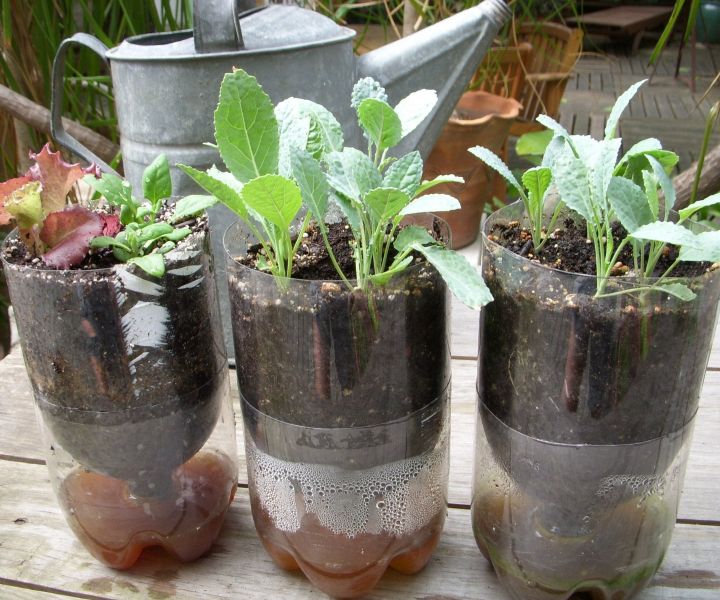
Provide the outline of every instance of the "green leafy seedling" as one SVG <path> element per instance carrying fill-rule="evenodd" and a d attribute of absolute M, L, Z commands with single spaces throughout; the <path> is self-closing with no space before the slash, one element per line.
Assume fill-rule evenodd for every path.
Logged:
<path fill-rule="evenodd" d="M 144 197 L 141 201 L 135 197 L 129 182 L 113 174 L 104 173 L 100 179 L 87 177 L 86 182 L 105 198 L 108 204 L 119 209 L 121 222 L 124 228 L 113 235 L 101 235 L 92 239 L 90 246 L 94 248 L 111 248 L 116 259 L 122 262 L 133 264 L 154 277 L 162 277 L 165 273 L 165 254 L 175 248 L 176 244 L 192 233 L 188 226 L 179 226 L 160 220 L 162 210 L 172 193 L 170 169 L 166 156 L 161 154 L 144 171 L 142 180 Z M 217 202 L 212 196 L 192 195 L 181 199 L 177 203 L 171 220 L 173 224 L 196 215 Z"/>

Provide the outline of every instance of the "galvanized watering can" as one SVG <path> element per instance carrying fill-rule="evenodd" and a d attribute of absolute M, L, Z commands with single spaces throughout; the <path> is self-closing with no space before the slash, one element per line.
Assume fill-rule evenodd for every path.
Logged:
<path fill-rule="evenodd" d="M 73 44 L 88 47 L 110 63 L 125 174 L 135 189 L 140 189 L 142 171 L 160 153 L 167 154 L 170 164 L 183 163 L 203 169 L 220 162 L 218 152 L 204 143 L 214 141 L 213 115 L 223 75 L 238 66 L 254 75 L 275 103 L 291 96 L 310 99 L 332 110 L 343 126 L 347 145 L 358 145 L 362 136 L 350 105 L 351 88 L 359 77 L 371 76 L 385 87 L 393 105 L 412 91 L 423 88 L 437 89 L 439 100 L 431 116 L 395 149 L 398 154 L 417 149 L 427 157 L 454 107 L 497 32 L 511 14 L 504 0 L 486 0 L 437 24 L 357 58 L 353 53 L 354 32 L 315 12 L 295 6 L 273 5 L 256 8 L 254 0 L 194 0 L 193 30 L 135 36 L 110 49 L 91 35 L 79 33 L 61 43 L 53 66 L 52 135 L 59 145 L 107 170 L 113 170 L 65 131 L 61 122 L 63 78 L 67 51 Z M 222 207 L 211 213 L 211 228 L 221 235 L 215 235 L 216 255 L 225 227 L 235 219 Z M 180 195 L 197 191 L 194 183 L 181 172 L 173 168 L 173 188 Z M 217 259 L 218 272 L 224 265 L 224 259 Z M 218 286 L 224 296 L 225 283 Z"/>

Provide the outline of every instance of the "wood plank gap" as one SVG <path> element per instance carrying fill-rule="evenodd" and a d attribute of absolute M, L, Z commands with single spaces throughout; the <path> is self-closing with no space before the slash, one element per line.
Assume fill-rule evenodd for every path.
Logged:
<path fill-rule="evenodd" d="M 475 361 L 477 361 L 478 357 L 477 355 L 473 356 L 457 355 L 459 356 L 452 356 L 451 358 L 454 360 Z M 720 368 L 717 369 L 720 370 Z"/>
<path fill-rule="evenodd" d="M 720 371 L 720 367 L 707 367 L 706 371 L 713 371 L 715 372 Z"/>
<path fill-rule="evenodd" d="M 72 598 L 78 598 L 86 600 L 112 600 L 108 597 L 82 593 L 83 592 L 74 592 L 27 582 L 18 581 L 0 577 L 0 585 L 48 593 L 52 593 L 54 594 Z"/>
<path fill-rule="evenodd" d="M 0 454 L 0 460 L 30 464 L 45 465 L 46 461 L 41 459 L 21 457 L 12 455 Z"/>
<path fill-rule="evenodd" d="M 468 504 L 464 503 L 451 503 L 449 502 L 447 506 L 452 509 L 468 510 L 472 507 Z"/>
<path fill-rule="evenodd" d="M 706 526 L 715 527 L 720 527 L 720 521 L 716 520 L 692 519 L 678 518 L 676 522 L 677 524 L 690 525 Z"/>

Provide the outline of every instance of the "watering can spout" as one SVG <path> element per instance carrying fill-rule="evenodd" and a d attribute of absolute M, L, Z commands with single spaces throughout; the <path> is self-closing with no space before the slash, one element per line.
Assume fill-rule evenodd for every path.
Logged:
<path fill-rule="evenodd" d="M 370 76 L 380 82 L 386 90 L 390 101 L 394 104 L 413 91 L 423 88 L 436 89 L 439 100 L 429 118 L 416 130 L 402 141 L 396 151 L 399 155 L 417 148 L 425 159 L 433 147 L 441 131 L 498 31 L 511 15 L 511 11 L 503 0 L 485 0 L 480 4 L 450 17 L 432 26 L 362 56 L 357 63 L 357 78 Z"/>

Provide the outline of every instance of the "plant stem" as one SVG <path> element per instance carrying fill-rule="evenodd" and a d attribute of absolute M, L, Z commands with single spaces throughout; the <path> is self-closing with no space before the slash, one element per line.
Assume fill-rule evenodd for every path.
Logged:
<path fill-rule="evenodd" d="M 339 276 L 351 291 L 353 287 L 345 275 L 337 261 L 336 257 L 333 251 L 328 238 L 326 229 L 325 224 L 318 221 L 318 226 L 320 229 L 323 240 L 330 259 Z"/>

